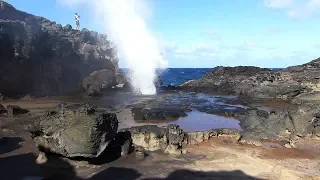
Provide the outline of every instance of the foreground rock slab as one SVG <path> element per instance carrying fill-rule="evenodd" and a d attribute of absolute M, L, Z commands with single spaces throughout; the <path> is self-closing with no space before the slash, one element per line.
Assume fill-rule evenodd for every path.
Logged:
<path fill-rule="evenodd" d="M 55 153 L 67 157 L 80 157 L 91 158 L 99 156 L 109 144 L 116 135 L 118 126 L 118 121 L 115 113 L 99 112 L 94 108 L 86 104 L 73 104 L 71 105 L 59 105 L 55 110 L 46 112 L 34 126 L 30 130 L 33 139 L 40 151 Z"/>

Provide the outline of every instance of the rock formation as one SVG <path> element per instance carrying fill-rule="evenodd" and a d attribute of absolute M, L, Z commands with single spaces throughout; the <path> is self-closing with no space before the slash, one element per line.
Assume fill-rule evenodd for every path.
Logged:
<path fill-rule="evenodd" d="M 86 104 L 78 104 L 66 105 L 62 104 L 57 107 L 56 110 L 48 111 L 45 115 L 41 117 L 39 122 L 36 122 L 34 126 L 30 130 L 32 137 L 40 151 L 47 151 L 65 156 L 66 157 L 80 157 L 93 158 L 99 156 L 106 148 L 116 135 L 118 126 L 118 121 L 116 115 L 112 113 L 100 112 Z"/>
<path fill-rule="evenodd" d="M 116 49 L 110 41 L 104 39 L 102 35 L 98 33 L 84 29 L 80 32 L 72 29 L 71 25 L 67 25 L 63 27 L 55 22 L 50 21 L 42 17 L 35 16 L 18 10 L 9 4 L 0 0 L 0 91 L 4 97 L 22 97 L 27 94 L 34 96 L 41 96 L 65 94 L 81 88 L 82 82 L 90 73 L 99 70 L 110 71 L 113 77 L 118 66 L 118 61 Z M 112 77 L 106 77 L 107 80 Z"/>
<path fill-rule="evenodd" d="M 179 154 L 183 153 L 183 148 L 187 143 L 187 138 L 185 132 L 176 125 L 169 125 L 166 127 L 159 127 L 155 125 L 144 125 L 146 126 L 131 127 L 133 128 L 123 129 L 120 131 L 125 132 L 130 132 L 131 134 L 132 142 L 135 146 L 144 148 L 145 150 L 152 151 L 161 150 L 164 152 L 171 154 Z"/>
<path fill-rule="evenodd" d="M 301 65 L 289 67 L 281 70 L 275 71 L 263 68 L 242 66 L 234 67 L 217 67 L 204 75 L 201 79 L 190 81 L 182 85 L 184 88 L 191 89 L 195 91 L 201 91 L 226 94 L 237 95 L 243 98 L 249 97 L 251 103 L 259 99 L 279 99 L 284 100 L 290 105 L 281 107 L 258 107 L 250 108 L 246 111 L 239 114 L 241 128 L 245 131 L 242 134 L 241 142 L 255 144 L 259 144 L 260 139 L 271 139 L 285 141 L 289 141 L 300 137 L 305 137 L 320 138 L 320 126 L 319 121 L 320 103 L 320 57 L 308 63 Z"/>

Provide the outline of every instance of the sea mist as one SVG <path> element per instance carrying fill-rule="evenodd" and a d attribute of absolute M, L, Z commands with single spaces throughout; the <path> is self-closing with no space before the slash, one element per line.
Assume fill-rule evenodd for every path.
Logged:
<path fill-rule="evenodd" d="M 108 37 L 114 41 L 117 47 L 120 58 L 120 60 L 124 60 L 130 70 L 129 77 L 135 93 L 145 95 L 152 95 L 156 94 L 156 88 L 154 82 L 157 76 L 156 71 L 157 68 L 164 68 L 167 66 L 167 62 L 161 55 L 159 45 L 156 39 L 148 28 L 144 18 L 144 12 L 151 10 L 143 0 L 64 0 L 57 0 L 60 4 L 64 4 L 71 8 L 81 5 L 87 7 L 94 16 L 95 21 L 102 23 L 108 35 Z M 77 12 L 81 15 L 81 12 Z M 81 25 L 81 18 L 80 23 Z"/>

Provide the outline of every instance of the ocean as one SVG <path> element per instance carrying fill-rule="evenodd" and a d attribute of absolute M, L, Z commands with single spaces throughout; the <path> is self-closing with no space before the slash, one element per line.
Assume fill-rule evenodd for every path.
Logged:
<path fill-rule="evenodd" d="M 200 79 L 205 73 L 212 70 L 212 68 L 167 68 L 167 69 L 159 71 L 158 73 L 163 83 L 163 84 L 161 85 L 165 87 L 170 85 L 173 86 L 178 86 L 187 81 L 192 80 Z M 127 69 L 122 69 L 120 70 L 125 73 L 129 70 Z M 279 70 L 282 68 L 269 68 L 272 70 Z"/>
<path fill-rule="evenodd" d="M 211 68 L 169 68 L 159 73 L 160 75 L 160 79 L 161 79 L 163 83 L 162 86 L 167 86 L 171 85 L 172 86 L 176 86 L 181 85 L 181 84 L 190 80 L 200 79 L 205 73 L 213 69 Z"/>

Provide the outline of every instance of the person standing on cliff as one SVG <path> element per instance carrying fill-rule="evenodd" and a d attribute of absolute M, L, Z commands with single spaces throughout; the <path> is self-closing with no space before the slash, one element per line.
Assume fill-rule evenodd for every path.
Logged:
<path fill-rule="evenodd" d="M 80 22 L 79 21 L 80 17 L 76 12 L 74 16 L 75 17 L 76 23 L 76 30 L 80 30 Z"/>

